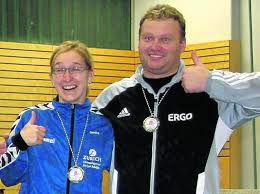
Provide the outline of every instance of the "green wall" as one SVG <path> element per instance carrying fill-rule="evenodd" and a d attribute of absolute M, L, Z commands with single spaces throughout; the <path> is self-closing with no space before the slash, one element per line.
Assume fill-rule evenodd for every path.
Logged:
<path fill-rule="evenodd" d="M 1 13 L 0 24 L 0 41 L 6 41 L 25 42 L 47 44 L 58 44 L 66 40 L 80 40 L 86 43 L 90 47 L 104 48 L 127 49 L 131 49 L 131 0 L 0 0 L 0 9 Z"/>

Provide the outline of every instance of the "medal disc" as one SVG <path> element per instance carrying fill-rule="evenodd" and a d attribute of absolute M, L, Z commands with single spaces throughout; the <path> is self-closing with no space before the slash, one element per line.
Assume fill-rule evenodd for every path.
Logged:
<path fill-rule="evenodd" d="M 160 124 L 160 122 L 158 118 L 154 117 L 147 117 L 143 122 L 143 128 L 148 132 L 153 132 L 157 130 Z"/>
<path fill-rule="evenodd" d="M 74 166 L 70 168 L 68 172 L 68 178 L 71 182 L 76 183 L 78 183 L 83 180 L 84 175 L 84 171 L 81 167 L 75 166 Z"/>

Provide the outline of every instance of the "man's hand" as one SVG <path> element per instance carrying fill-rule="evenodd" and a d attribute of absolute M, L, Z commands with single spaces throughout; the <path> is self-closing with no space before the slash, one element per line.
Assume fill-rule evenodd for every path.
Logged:
<path fill-rule="evenodd" d="M 6 142 L 9 136 L 8 134 L 3 134 L 5 135 L 0 135 L 0 137 L 3 137 L 4 139 L 4 141 L 2 142 L 0 142 L 0 155 L 1 155 L 6 152 L 7 148 L 7 146 Z"/>
<path fill-rule="evenodd" d="M 205 91 L 208 78 L 209 71 L 208 70 L 202 63 L 194 50 L 191 55 L 194 65 L 186 68 L 184 71 L 182 78 L 182 85 L 186 93 L 196 93 L 203 92 Z"/>
<path fill-rule="evenodd" d="M 23 139 L 28 146 L 36 145 L 38 144 L 42 144 L 43 139 L 45 135 L 46 131 L 45 127 L 37 125 L 35 125 L 36 119 L 36 114 L 33 110 L 31 116 L 31 117 L 27 124 L 24 127 L 21 131 L 20 133 Z"/>

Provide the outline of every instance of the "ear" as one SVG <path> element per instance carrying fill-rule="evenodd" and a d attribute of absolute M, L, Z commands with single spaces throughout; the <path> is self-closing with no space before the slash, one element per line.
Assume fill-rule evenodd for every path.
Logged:
<path fill-rule="evenodd" d="M 49 74 L 50 80 L 53 87 L 54 87 L 54 82 L 53 81 L 52 74 Z"/>
<path fill-rule="evenodd" d="M 186 47 L 186 39 L 183 38 L 180 43 L 181 51 L 181 53 L 185 51 Z"/>
<path fill-rule="evenodd" d="M 91 84 L 93 80 L 94 76 L 94 71 L 89 71 L 88 74 L 88 81 L 87 79 L 89 85 L 90 84 Z"/>

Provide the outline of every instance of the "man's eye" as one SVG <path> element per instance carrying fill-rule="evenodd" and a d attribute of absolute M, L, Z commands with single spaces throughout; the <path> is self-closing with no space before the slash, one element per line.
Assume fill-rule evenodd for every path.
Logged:
<path fill-rule="evenodd" d="M 168 38 L 161 38 L 161 42 L 166 43 L 167 43 L 171 40 Z"/>
<path fill-rule="evenodd" d="M 151 41 L 153 38 L 150 36 L 145 36 L 144 39 L 146 41 Z"/>

